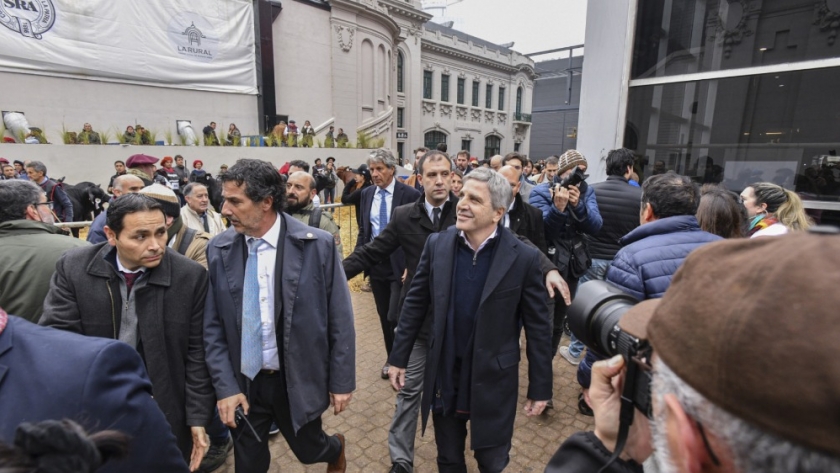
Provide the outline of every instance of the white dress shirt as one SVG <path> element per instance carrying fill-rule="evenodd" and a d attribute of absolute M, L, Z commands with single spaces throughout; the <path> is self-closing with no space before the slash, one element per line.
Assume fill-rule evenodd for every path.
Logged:
<path fill-rule="evenodd" d="M 277 245 L 281 227 L 282 218 L 278 213 L 275 223 L 262 237 L 262 241 L 257 251 L 259 283 L 259 300 L 261 319 L 263 363 L 262 369 L 276 370 L 280 369 L 279 362 L 277 340 L 274 321 L 275 311 L 275 277 Z M 246 237 L 246 241 L 250 242 L 254 237 Z"/>
<path fill-rule="evenodd" d="M 371 208 L 370 214 L 372 229 L 372 237 L 377 235 L 385 228 L 380 228 L 379 214 L 382 196 L 380 194 L 381 188 L 377 187 L 375 191 Z M 393 176 L 390 184 L 385 189 L 387 193 L 386 198 L 387 214 L 390 220 L 392 208 L 393 195 L 395 188 L 396 180 Z"/>
<path fill-rule="evenodd" d="M 446 201 L 442 204 L 441 205 L 436 207 L 434 206 L 426 199 L 425 201 L 424 199 L 424 206 L 427 213 L 431 221 L 434 223 L 434 214 L 433 209 L 437 208 L 441 209 L 441 214 Z"/>

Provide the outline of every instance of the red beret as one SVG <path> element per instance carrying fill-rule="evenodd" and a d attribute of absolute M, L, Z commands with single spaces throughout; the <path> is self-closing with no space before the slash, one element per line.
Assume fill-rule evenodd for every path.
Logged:
<path fill-rule="evenodd" d="M 135 154 L 128 158 L 125 165 L 129 168 L 135 167 L 146 164 L 154 164 L 158 162 L 158 158 L 142 154 Z"/>

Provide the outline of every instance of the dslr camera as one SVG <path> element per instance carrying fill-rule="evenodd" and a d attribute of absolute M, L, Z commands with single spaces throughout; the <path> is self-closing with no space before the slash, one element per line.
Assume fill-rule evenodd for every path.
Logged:
<path fill-rule="evenodd" d="M 562 179 L 558 176 L 555 176 L 555 183 L 561 185 L 559 186 L 567 189 L 572 186 L 576 186 L 587 179 L 589 176 L 582 170 L 578 167 L 576 167 L 573 173 Z"/>
<path fill-rule="evenodd" d="M 624 358 L 627 369 L 621 403 L 631 405 L 652 419 L 651 385 L 652 373 L 651 357 L 653 353 L 652 348 L 647 340 L 639 338 L 624 330 L 619 324 L 623 315 L 640 301 L 604 281 L 594 280 L 584 283 L 579 287 L 574 300 L 568 309 L 568 321 L 570 329 L 580 341 L 600 355 L 607 357 L 620 355 Z M 630 411 L 630 422 L 632 422 L 632 411 Z"/>

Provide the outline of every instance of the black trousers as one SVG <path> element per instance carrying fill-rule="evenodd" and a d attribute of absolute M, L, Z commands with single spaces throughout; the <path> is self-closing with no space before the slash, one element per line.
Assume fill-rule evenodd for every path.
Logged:
<path fill-rule="evenodd" d="M 436 445 L 438 450 L 437 464 L 439 473 L 466 473 L 467 469 L 465 461 L 465 441 L 467 433 L 467 420 L 458 418 L 433 414 L 433 419 Z M 481 473 L 493 473 L 502 472 L 510 462 L 509 453 L 511 446 L 510 438 L 505 445 L 474 450 L 474 455 Z"/>
<path fill-rule="evenodd" d="M 401 287 L 400 283 L 392 280 L 378 277 L 373 273 L 370 278 L 370 284 L 380 322 L 387 355 L 390 355 L 393 345 L 395 334 L 396 323 L 399 307 L 399 302 Z"/>
<path fill-rule="evenodd" d="M 561 296 L 557 294 L 554 299 L 554 312 L 552 336 L 552 358 L 556 356 L 563 333 L 566 320 L 568 307 Z M 572 279 L 567 281 L 571 296 L 575 296 L 579 281 L 579 279 Z"/>
<path fill-rule="evenodd" d="M 337 437 L 327 435 L 322 428 L 321 417 L 317 418 L 305 425 L 295 434 L 292 424 L 288 397 L 282 373 L 266 374 L 262 372 L 251 382 L 248 419 L 262 441 L 258 442 L 243 421 L 232 433 L 234 438 L 235 473 L 266 473 L 270 465 L 270 454 L 268 446 L 268 434 L 272 421 L 276 422 L 289 447 L 298 459 L 305 464 L 336 461 L 340 453 L 341 445 Z"/>

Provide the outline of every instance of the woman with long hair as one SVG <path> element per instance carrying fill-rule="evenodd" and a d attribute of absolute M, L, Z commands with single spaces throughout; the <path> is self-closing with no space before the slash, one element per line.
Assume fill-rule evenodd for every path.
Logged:
<path fill-rule="evenodd" d="M 744 236 L 745 211 L 743 206 L 739 204 L 738 199 L 735 194 L 717 185 L 708 184 L 701 187 L 701 197 L 696 216 L 702 230 L 726 238 L 740 238 Z"/>
<path fill-rule="evenodd" d="M 241 139 L 241 133 L 235 123 L 231 123 L 228 130 L 226 140 L 226 146 L 239 146 Z"/>
<path fill-rule="evenodd" d="M 797 194 L 778 185 L 768 182 L 759 182 L 746 187 L 741 194 L 741 198 L 747 211 L 747 215 L 750 220 L 748 230 L 748 237 L 783 235 L 791 231 L 798 231 L 807 230 L 813 223 L 804 210 L 802 202 Z"/>
<path fill-rule="evenodd" d="M 271 133 L 272 141 L 272 146 L 278 147 L 281 146 L 286 146 L 285 142 L 286 134 L 286 129 L 287 127 L 285 121 L 280 121 L 273 129 Z"/>

